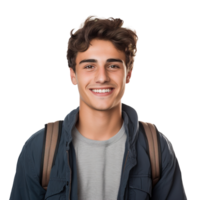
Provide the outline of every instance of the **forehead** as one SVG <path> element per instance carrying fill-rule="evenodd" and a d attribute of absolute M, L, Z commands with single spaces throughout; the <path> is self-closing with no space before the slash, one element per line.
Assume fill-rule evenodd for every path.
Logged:
<path fill-rule="evenodd" d="M 107 40 L 94 39 L 90 41 L 90 45 L 88 49 L 86 51 L 82 52 L 78 52 L 77 55 L 77 61 L 82 59 L 85 58 L 95 58 L 97 59 L 101 57 L 101 58 L 106 60 L 107 58 L 112 57 L 119 58 L 125 61 L 125 53 L 119 50 L 115 47 L 111 41 Z"/>

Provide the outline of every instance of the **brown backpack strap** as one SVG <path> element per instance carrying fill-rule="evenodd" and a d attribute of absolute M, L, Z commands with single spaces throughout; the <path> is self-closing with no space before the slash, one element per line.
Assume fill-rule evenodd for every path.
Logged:
<path fill-rule="evenodd" d="M 139 121 L 142 123 L 142 124 L 144 128 L 146 136 L 148 143 L 149 151 L 149 155 L 151 164 L 152 178 L 153 187 L 159 181 L 160 177 L 160 158 L 161 160 L 159 153 L 160 155 L 160 150 L 159 146 L 160 144 L 159 142 L 157 133 L 155 125 L 151 124 L 152 123 L 147 123 Z"/>
<path fill-rule="evenodd" d="M 55 121 L 57 122 L 51 123 L 46 124 L 46 138 L 45 142 L 44 157 L 43 164 L 42 181 L 42 187 L 46 190 L 47 190 L 48 182 L 49 182 L 50 174 L 54 157 L 55 151 L 56 149 L 59 132 L 59 121 Z"/>

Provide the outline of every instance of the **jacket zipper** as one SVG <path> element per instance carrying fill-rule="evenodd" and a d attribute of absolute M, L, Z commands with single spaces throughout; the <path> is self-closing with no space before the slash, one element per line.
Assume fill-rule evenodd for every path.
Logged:
<path fill-rule="evenodd" d="M 124 171 L 127 159 L 129 153 L 129 149 L 128 151 L 125 162 L 123 170 L 124 173 Z"/>
<path fill-rule="evenodd" d="M 71 186 L 71 168 L 69 162 L 69 152 L 67 150 L 68 156 L 68 163 L 70 170 L 70 178 L 69 191 L 69 198 L 68 199 L 70 200 L 70 196 Z"/>
<path fill-rule="evenodd" d="M 123 172 L 124 172 L 125 167 L 127 160 L 128 155 L 129 153 L 129 149 L 126 156 L 125 164 L 124 165 Z M 124 193 L 123 200 L 125 198 L 125 194 Z M 126 190 L 125 188 L 125 192 L 126 194 Z M 124 173 L 122 173 L 122 174 L 123 174 Z"/>

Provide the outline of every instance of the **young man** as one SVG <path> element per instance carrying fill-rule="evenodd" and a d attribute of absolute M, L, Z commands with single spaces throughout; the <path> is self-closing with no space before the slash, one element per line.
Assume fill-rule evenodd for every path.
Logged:
<path fill-rule="evenodd" d="M 154 187 L 152 187 L 151 172 L 151 168 L 145 134 L 141 124 L 139 123 L 136 111 L 131 107 L 120 102 L 125 90 L 125 84 L 129 83 L 131 76 L 136 49 L 137 37 L 136 33 L 130 29 L 122 28 L 123 21 L 119 19 L 92 19 L 89 16 L 81 29 L 72 34 L 69 40 L 67 56 L 72 84 L 77 85 L 80 95 L 80 106 L 70 112 L 63 121 L 61 137 L 54 163 L 51 170 L 50 179 L 48 184 L 47 191 L 41 186 L 41 165 L 43 161 L 42 152 L 44 146 L 45 128 L 41 129 L 30 137 L 25 144 L 19 157 L 16 173 L 11 194 L 10 200 L 68 200 L 127 200 L 131 199 L 138 200 L 183 200 L 187 199 L 185 193 L 182 181 L 181 173 L 178 162 L 170 142 L 162 133 L 158 131 L 158 138 L 160 142 L 161 164 L 161 174 L 160 179 Z"/>

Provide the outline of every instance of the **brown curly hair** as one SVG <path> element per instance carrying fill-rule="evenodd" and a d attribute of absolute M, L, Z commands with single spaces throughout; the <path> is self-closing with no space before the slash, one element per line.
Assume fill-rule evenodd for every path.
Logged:
<path fill-rule="evenodd" d="M 117 49 L 122 51 L 125 53 L 126 57 L 126 66 L 128 71 L 132 70 L 133 68 L 134 57 L 136 53 L 137 50 L 136 45 L 138 38 L 136 34 L 136 32 L 126 28 L 122 28 L 123 22 L 124 21 L 119 18 L 115 18 L 115 19 L 111 17 L 107 19 L 100 19 L 98 18 L 90 19 L 94 16 L 89 16 L 85 21 L 82 27 L 75 32 L 74 34 L 72 33 L 74 29 L 71 30 L 70 34 L 71 36 L 68 43 L 68 48 L 66 57 L 67 57 L 68 62 L 68 66 L 73 69 L 73 70 L 76 74 L 76 68 L 75 70 L 76 62 L 76 57 L 78 52 L 83 52 L 87 50 L 89 48 L 90 42 L 93 39 L 99 39 L 110 40 Z"/>

